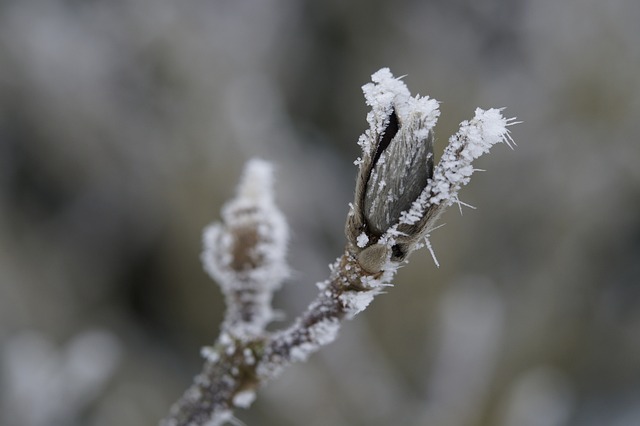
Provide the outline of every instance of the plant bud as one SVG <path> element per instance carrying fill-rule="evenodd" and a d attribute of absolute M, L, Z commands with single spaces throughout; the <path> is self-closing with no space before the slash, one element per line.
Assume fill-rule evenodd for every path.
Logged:
<path fill-rule="evenodd" d="M 409 226 L 406 219 L 413 211 L 412 206 L 424 191 L 433 175 L 434 166 L 433 155 L 433 128 L 439 115 L 438 102 L 428 97 L 411 96 L 405 84 L 392 76 L 388 69 L 383 69 L 372 75 L 372 82 L 362 87 L 368 104 L 372 108 L 367 117 L 370 127 L 357 141 L 363 150 L 363 156 L 356 161 L 359 166 L 355 197 L 346 227 L 347 237 L 363 268 L 370 273 L 377 273 L 388 259 L 397 262 L 404 259 L 424 233 L 426 222 L 422 217 L 410 220 Z M 385 249 L 373 247 L 381 244 Z"/>

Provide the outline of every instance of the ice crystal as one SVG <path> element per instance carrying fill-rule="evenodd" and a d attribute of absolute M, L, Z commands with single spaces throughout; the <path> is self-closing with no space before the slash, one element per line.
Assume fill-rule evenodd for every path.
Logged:
<path fill-rule="evenodd" d="M 244 391 L 237 392 L 233 398 L 233 402 L 234 406 L 244 408 L 248 408 L 252 404 L 256 397 L 255 391 L 251 390 L 244 390 Z"/>
<path fill-rule="evenodd" d="M 366 246 L 369 241 L 369 237 L 364 232 L 360 234 L 357 239 L 357 246 L 361 248 L 367 247 Z"/>
<path fill-rule="evenodd" d="M 309 355 L 317 351 L 320 347 L 332 342 L 337 336 L 340 324 L 336 319 L 325 319 L 310 326 L 307 331 L 308 335 L 308 340 L 292 347 L 290 357 L 292 361 L 305 361 Z"/>

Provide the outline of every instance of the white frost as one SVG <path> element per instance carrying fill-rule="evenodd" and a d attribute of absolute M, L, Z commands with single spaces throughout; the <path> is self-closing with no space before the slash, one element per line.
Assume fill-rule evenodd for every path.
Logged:
<path fill-rule="evenodd" d="M 203 426 L 222 426 L 228 423 L 237 424 L 234 420 L 233 414 L 231 410 L 223 410 L 221 411 L 217 411 Z"/>
<path fill-rule="evenodd" d="M 440 266 L 429 238 L 430 238 L 430 234 L 427 234 L 424 239 L 425 243 L 425 245 L 430 253 L 435 264 L 437 268 L 438 267 Z"/>
<path fill-rule="evenodd" d="M 375 290 L 368 291 L 360 291 L 356 292 L 352 291 L 346 292 L 340 295 L 340 299 L 343 304 L 348 319 L 350 319 L 367 308 L 370 303 L 379 292 Z"/>
<path fill-rule="evenodd" d="M 219 353 L 212 347 L 210 346 L 206 346 L 201 348 L 201 356 L 207 360 L 212 363 L 216 363 L 219 359 L 220 357 Z"/>
<path fill-rule="evenodd" d="M 501 142 L 510 145 L 511 139 L 507 128 L 515 119 L 507 119 L 502 116 L 500 109 L 494 109 L 484 110 L 477 108 L 473 119 L 469 121 L 463 121 L 458 132 L 450 138 L 449 143 L 440 161 L 434 171 L 434 176 L 428 187 L 431 193 L 428 201 L 432 204 L 444 203 L 448 206 L 458 201 L 458 193 L 461 187 L 469 182 L 474 170 L 471 162 L 489 151 L 492 146 Z"/>
<path fill-rule="evenodd" d="M 357 243 L 358 247 L 362 248 L 366 247 L 366 246 L 369 241 L 369 237 L 365 234 L 367 233 L 362 232 L 357 238 Z"/>
<path fill-rule="evenodd" d="M 440 114 L 437 101 L 426 96 L 418 96 L 412 97 L 405 83 L 399 78 L 395 78 L 388 68 L 382 68 L 371 76 L 372 82 L 365 84 L 362 88 L 366 102 L 372 109 L 366 117 L 370 127 L 359 139 L 358 143 L 363 150 L 363 155 L 370 158 L 374 153 L 374 143 L 385 130 L 391 111 L 395 111 L 401 126 L 406 122 L 420 122 L 422 135 L 425 139 L 429 130 L 434 127 Z M 363 160 L 358 160 L 356 164 L 361 165 Z"/>
<path fill-rule="evenodd" d="M 244 390 L 246 391 L 241 391 L 235 394 L 233 398 L 233 402 L 234 406 L 242 408 L 248 408 L 252 404 L 256 397 L 256 393 L 252 390 Z"/>
<path fill-rule="evenodd" d="M 340 326 L 340 322 L 336 319 L 325 319 L 310 326 L 307 330 L 309 340 L 291 348 L 290 355 L 291 361 L 305 361 L 309 355 L 317 351 L 321 347 L 334 341 L 337 336 Z"/>
<path fill-rule="evenodd" d="M 334 341 L 337 336 L 338 331 L 340 327 L 339 321 L 335 320 L 325 320 L 315 324 L 310 328 L 309 332 L 311 335 L 313 340 L 322 346 L 330 343 Z"/>

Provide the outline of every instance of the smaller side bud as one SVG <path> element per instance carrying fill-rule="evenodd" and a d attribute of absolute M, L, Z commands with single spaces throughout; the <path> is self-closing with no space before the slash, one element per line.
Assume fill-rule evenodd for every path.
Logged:
<path fill-rule="evenodd" d="M 213 224 L 206 228 L 203 235 L 204 247 L 202 258 L 205 269 L 220 286 L 227 299 L 227 312 L 224 327 L 234 335 L 255 335 L 263 331 L 265 326 L 273 317 L 271 306 L 272 293 L 279 288 L 282 282 L 288 275 L 288 268 L 286 262 L 286 248 L 288 237 L 288 228 L 284 217 L 273 201 L 272 168 L 270 164 L 262 160 L 255 159 L 248 162 L 235 197 L 222 208 L 223 223 Z"/>

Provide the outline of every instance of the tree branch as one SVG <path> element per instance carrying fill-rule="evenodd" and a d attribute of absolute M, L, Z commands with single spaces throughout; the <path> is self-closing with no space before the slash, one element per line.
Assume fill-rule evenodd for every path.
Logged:
<path fill-rule="evenodd" d="M 215 346 L 203 348 L 204 367 L 191 386 L 173 406 L 168 417 L 160 423 L 164 426 L 217 425 L 235 421 L 232 409 L 247 407 L 254 401 L 256 388 L 276 377 L 288 364 L 307 360 L 308 356 L 335 340 L 342 322 L 364 310 L 377 294 L 390 285 L 397 269 L 413 251 L 425 245 L 438 217 L 445 208 L 459 202 L 458 191 L 468 183 L 474 170 L 472 162 L 498 142 L 511 142 L 507 127 L 515 122 L 503 117 L 499 109 L 477 110 L 474 119 L 461 123 L 460 129 L 450 140 L 439 163 L 434 168 L 433 149 L 433 130 L 439 114 L 437 101 L 426 97 L 412 97 L 403 82 L 393 76 L 387 68 L 372 75 L 372 82 L 362 87 L 371 110 L 367 117 L 370 127 L 358 140 L 364 154 L 355 162 L 359 167 L 354 200 L 346 222 L 347 243 L 344 254 L 331 265 L 330 279 L 318 284 L 318 296 L 289 328 L 275 332 L 266 332 L 265 327 L 273 318 L 271 303 L 272 295 L 289 273 L 285 258 L 288 231 L 284 218 L 273 202 L 272 171 L 269 163 L 255 159 L 248 163 L 235 198 L 222 208 L 223 223 L 210 226 L 205 230 L 203 258 L 205 269 L 220 284 L 228 308 Z"/>

